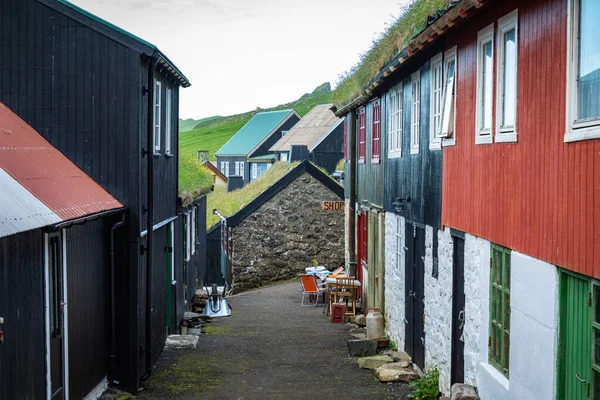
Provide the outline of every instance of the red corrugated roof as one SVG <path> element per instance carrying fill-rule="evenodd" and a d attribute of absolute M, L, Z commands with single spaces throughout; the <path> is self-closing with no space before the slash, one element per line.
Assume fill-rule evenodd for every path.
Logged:
<path fill-rule="evenodd" d="M 0 167 L 49 208 L 64 220 L 68 220 L 113 209 L 122 208 L 122 204 L 54 147 L 45 139 L 6 106 L 0 102 Z"/>

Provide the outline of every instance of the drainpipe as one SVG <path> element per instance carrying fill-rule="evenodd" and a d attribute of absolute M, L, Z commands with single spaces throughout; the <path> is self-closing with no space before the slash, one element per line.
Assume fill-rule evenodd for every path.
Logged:
<path fill-rule="evenodd" d="M 153 189 L 154 129 L 154 115 L 155 111 L 154 98 L 154 70 L 158 64 L 159 58 L 155 52 L 149 60 L 147 100 L 148 107 L 147 114 L 147 150 L 146 154 L 147 160 L 147 221 L 146 252 L 146 308 L 145 312 L 146 318 L 146 344 L 145 348 L 146 370 L 146 374 L 142 377 L 142 381 L 148 380 L 152 373 L 152 286 L 153 282 L 152 265 L 153 225 Z"/>
<path fill-rule="evenodd" d="M 121 221 L 117 222 L 111 229 L 110 234 L 110 300 L 111 325 L 109 355 L 109 374 L 111 378 L 115 376 L 116 364 L 116 312 L 115 289 L 116 262 L 115 247 L 115 231 L 124 225 L 125 219 L 125 213 L 121 213 Z"/>
<path fill-rule="evenodd" d="M 356 212 L 355 208 L 356 202 L 357 153 L 356 138 L 356 111 L 354 110 L 349 112 L 350 119 L 348 129 L 349 148 L 350 160 L 349 175 L 348 179 L 349 183 L 349 228 L 348 236 L 349 264 L 350 276 L 357 276 L 356 240 Z"/>

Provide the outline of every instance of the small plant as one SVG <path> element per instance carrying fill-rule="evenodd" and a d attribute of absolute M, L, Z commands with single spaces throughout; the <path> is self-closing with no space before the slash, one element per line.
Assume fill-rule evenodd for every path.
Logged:
<path fill-rule="evenodd" d="M 316 267 L 318 266 L 318 261 L 315 259 L 313 259 L 312 262 L 313 266 Z"/>
<path fill-rule="evenodd" d="M 417 400 L 435 400 L 439 399 L 440 394 L 439 387 L 439 371 L 436 365 L 428 371 L 420 378 L 408 384 L 416 390 L 411 394 L 407 397 Z"/>
<path fill-rule="evenodd" d="M 398 346 L 396 342 L 392 340 L 390 340 L 390 344 L 389 345 L 390 349 L 394 351 L 398 351 Z"/>

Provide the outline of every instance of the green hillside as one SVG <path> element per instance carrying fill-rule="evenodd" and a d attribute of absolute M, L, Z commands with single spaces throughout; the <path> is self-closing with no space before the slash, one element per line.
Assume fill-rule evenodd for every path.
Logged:
<path fill-rule="evenodd" d="M 193 130 L 185 132 L 180 130 L 180 152 L 184 154 L 188 154 L 196 156 L 198 150 L 209 150 L 210 160 L 215 160 L 214 153 L 224 144 L 251 118 L 258 112 L 269 111 L 292 108 L 302 116 L 306 115 L 313 107 L 319 104 L 331 103 L 333 98 L 333 91 L 322 92 L 330 87 L 328 83 L 321 85 L 310 94 L 306 95 L 295 101 L 288 103 L 265 109 L 259 108 L 245 113 L 222 117 L 200 120 Z"/>
<path fill-rule="evenodd" d="M 196 120 L 191 118 L 183 120 L 184 119 L 179 119 L 179 132 L 184 132 L 192 130 L 197 125 L 200 123 L 220 118 L 220 116 L 214 116 L 212 117 L 205 118 L 198 120 Z"/>

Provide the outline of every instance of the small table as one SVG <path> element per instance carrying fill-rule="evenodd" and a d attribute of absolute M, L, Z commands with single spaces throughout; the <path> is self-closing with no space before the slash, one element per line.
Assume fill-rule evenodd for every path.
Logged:
<path fill-rule="evenodd" d="M 336 287 L 336 283 L 337 283 L 336 277 L 327 277 L 325 280 L 326 285 L 327 283 L 327 288 L 326 292 L 327 296 L 327 304 L 329 301 L 329 299 L 331 295 L 331 289 L 332 287 Z M 361 283 L 358 279 L 354 279 L 352 283 L 353 287 L 352 286 L 353 295 L 352 299 L 355 303 L 356 301 L 356 292 L 359 287 L 361 287 Z M 324 311 L 330 312 L 329 308 L 330 307 L 326 306 Z M 350 313 L 346 312 L 346 315 L 352 315 L 351 311 Z"/>

